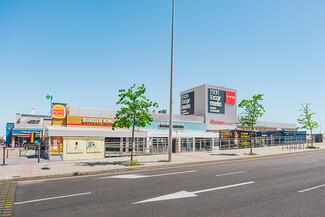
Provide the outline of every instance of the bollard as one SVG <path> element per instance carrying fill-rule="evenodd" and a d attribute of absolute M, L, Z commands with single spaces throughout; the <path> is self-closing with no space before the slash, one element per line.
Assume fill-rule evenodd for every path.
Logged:
<path fill-rule="evenodd" d="M 40 154 L 41 150 L 40 145 L 39 143 L 38 150 L 38 163 L 40 163 Z"/>
<path fill-rule="evenodd" d="M 5 145 L 3 148 L 3 165 L 5 165 Z"/>

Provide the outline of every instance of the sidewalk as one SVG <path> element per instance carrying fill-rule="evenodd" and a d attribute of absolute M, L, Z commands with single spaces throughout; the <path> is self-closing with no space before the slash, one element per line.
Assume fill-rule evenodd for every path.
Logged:
<path fill-rule="evenodd" d="M 143 165 L 134 167 L 127 167 L 122 164 L 130 159 L 130 157 L 109 158 L 94 160 L 72 161 L 51 161 L 42 159 L 41 163 L 37 163 L 37 158 L 17 157 L 5 159 L 8 165 L 0 166 L 0 182 L 39 179 L 93 174 L 108 173 L 146 169 L 153 168 L 173 167 L 174 166 L 190 165 L 234 160 L 258 158 L 270 156 L 283 155 L 316 151 L 325 150 L 325 143 L 317 143 L 316 146 L 321 148 L 319 149 L 305 149 L 287 150 L 286 147 L 283 151 L 281 146 L 270 147 L 254 148 L 253 152 L 257 154 L 253 156 L 248 155 L 244 155 L 244 153 L 249 153 L 249 149 L 243 149 L 221 150 L 205 152 L 186 152 L 173 154 L 173 158 L 172 162 L 167 162 L 168 157 L 166 154 L 160 155 L 134 156 L 134 159 L 136 159 Z M 2 165 L 2 155 L 0 158 L 0 162 Z"/>

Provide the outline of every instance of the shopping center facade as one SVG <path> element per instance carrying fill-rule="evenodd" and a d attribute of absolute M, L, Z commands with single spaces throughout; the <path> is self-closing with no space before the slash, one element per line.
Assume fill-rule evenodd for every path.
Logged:
<path fill-rule="evenodd" d="M 92 159 L 97 159 L 107 157 L 129 155 L 131 150 L 131 141 L 132 131 L 128 129 L 111 129 L 117 110 L 79 107 L 71 106 L 64 103 L 53 103 L 52 110 L 52 118 L 50 124 L 48 124 L 48 117 L 44 116 L 42 121 L 36 122 L 40 125 L 37 127 L 44 130 L 40 134 L 45 145 L 45 155 L 51 159 L 73 160 Z M 209 85 L 203 85 L 180 92 L 180 115 L 173 115 L 173 139 L 172 152 L 218 150 L 219 131 L 239 129 L 242 126 L 236 125 L 237 117 L 237 90 L 233 89 Z M 135 134 L 135 144 L 134 153 L 138 155 L 145 154 L 167 153 L 167 148 L 169 121 L 169 115 L 164 111 L 152 111 L 150 113 L 154 120 L 150 125 L 143 128 L 137 128 Z M 296 125 L 292 124 L 265 122 L 258 122 L 257 129 L 263 131 L 280 130 L 296 130 Z M 16 137 L 12 139 L 16 141 L 20 139 Z M 16 123 L 13 129 L 17 128 L 18 124 Z M 25 126 L 26 129 L 31 126 Z M 25 131 L 21 127 L 19 129 Z"/>

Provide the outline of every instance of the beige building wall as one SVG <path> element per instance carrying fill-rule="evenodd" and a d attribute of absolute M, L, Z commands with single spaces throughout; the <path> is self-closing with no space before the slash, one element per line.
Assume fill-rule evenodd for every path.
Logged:
<path fill-rule="evenodd" d="M 70 160 L 82 160 L 97 159 L 101 159 L 105 157 L 105 145 L 104 138 L 68 138 L 64 137 L 63 140 L 63 160 L 69 161 Z"/>

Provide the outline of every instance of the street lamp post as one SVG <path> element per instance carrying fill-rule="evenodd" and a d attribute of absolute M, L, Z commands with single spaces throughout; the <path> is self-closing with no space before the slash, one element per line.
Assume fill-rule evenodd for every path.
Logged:
<path fill-rule="evenodd" d="M 174 51 L 174 25 L 175 7 L 175 0 L 173 0 L 172 13 L 172 30 L 171 49 L 171 70 L 170 89 L 170 110 L 169 125 L 169 129 L 168 148 L 168 161 L 171 162 L 172 160 L 172 139 L 173 119 L 173 69 Z"/>
<path fill-rule="evenodd" d="M 46 97 L 47 100 L 50 100 L 50 115 L 52 118 L 52 104 L 53 96 L 48 94 Z"/>

